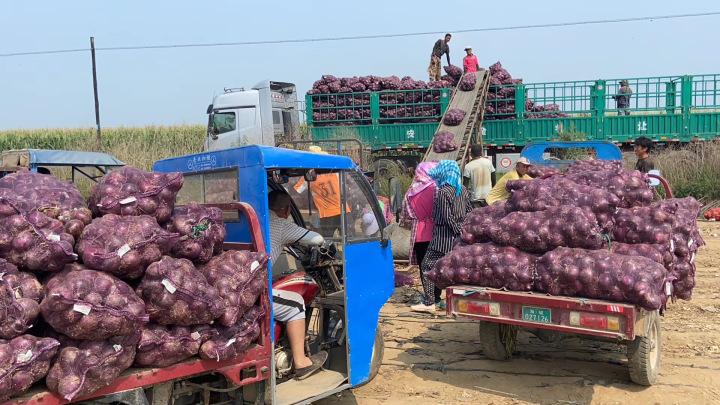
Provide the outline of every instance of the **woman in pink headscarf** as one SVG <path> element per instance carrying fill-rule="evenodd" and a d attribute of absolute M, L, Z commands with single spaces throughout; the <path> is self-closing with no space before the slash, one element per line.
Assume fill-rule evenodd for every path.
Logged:
<path fill-rule="evenodd" d="M 409 255 L 410 263 L 419 265 L 423 260 L 432 236 L 433 228 L 432 214 L 434 193 L 436 185 L 434 180 L 428 174 L 430 170 L 437 166 L 437 162 L 423 162 L 417 166 L 413 182 L 405 195 L 405 210 L 408 216 L 412 221 L 412 225 L 410 249 Z"/>

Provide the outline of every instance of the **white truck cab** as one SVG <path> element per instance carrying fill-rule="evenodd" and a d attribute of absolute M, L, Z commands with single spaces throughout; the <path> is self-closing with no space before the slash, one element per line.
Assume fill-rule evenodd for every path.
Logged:
<path fill-rule="evenodd" d="M 213 102 L 207 109 L 209 117 L 206 144 L 206 150 L 217 150 L 253 144 L 275 146 L 277 140 L 291 140 L 298 129 L 299 121 L 298 104 L 296 86 L 290 83 L 265 80 L 253 86 L 249 91 L 242 88 L 226 88 L 223 93 L 214 97 Z"/>

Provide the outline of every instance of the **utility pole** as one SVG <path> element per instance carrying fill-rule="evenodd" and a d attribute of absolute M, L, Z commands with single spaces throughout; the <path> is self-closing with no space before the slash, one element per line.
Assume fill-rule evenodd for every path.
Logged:
<path fill-rule="evenodd" d="M 96 148 L 98 151 L 102 150 L 101 131 L 99 109 L 98 89 L 97 82 L 96 66 L 95 45 L 94 37 L 90 37 L 90 41 L 92 62 L 93 89 L 94 91 L 95 118 L 96 122 Z"/>

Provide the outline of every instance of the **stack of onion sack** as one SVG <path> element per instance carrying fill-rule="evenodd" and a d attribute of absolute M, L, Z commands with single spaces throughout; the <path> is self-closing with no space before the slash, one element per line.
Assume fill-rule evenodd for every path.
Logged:
<path fill-rule="evenodd" d="M 45 296 L 40 306 L 44 320 L 52 327 L 53 331 L 45 331 L 62 342 L 63 346 L 55 359 L 46 381 L 48 388 L 68 400 L 90 393 L 109 384 L 131 365 L 134 358 L 139 329 L 148 321 L 144 304 L 129 285 L 113 276 L 99 271 L 88 269 L 78 264 L 68 265 L 64 271 L 50 278 L 47 283 Z"/>
<path fill-rule="evenodd" d="M 560 247 L 543 255 L 537 262 L 537 273 L 536 290 L 554 295 L 579 296 L 597 299 L 607 299 L 618 302 L 635 304 L 649 310 L 661 309 L 667 298 L 665 291 L 666 271 L 662 265 L 644 257 L 620 255 L 604 250 L 589 250 Z"/>
<path fill-rule="evenodd" d="M 3 259 L 0 260 L 0 339 L 12 339 L 26 332 L 33 324 L 40 313 L 40 308 L 39 304 L 43 296 L 43 287 L 33 274 L 18 271 L 16 267 Z"/>
<path fill-rule="evenodd" d="M 433 151 L 436 153 L 443 153 L 453 151 L 459 147 L 455 143 L 454 138 L 454 134 L 448 131 L 441 131 L 436 133 L 433 139 Z"/>
<path fill-rule="evenodd" d="M 694 198 L 689 198 L 663 200 L 646 207 L 638 207 L 626 209 L 619 209 L 614 216 L 613 240 L 633 244 L 650 244 L 661 247 L 662 258 L 659 262 L 665 265 L 673 282 L 673 292 L 676 297 L 683 299 L 690 299 L 695 282 L 695 258 L 698 248 L 705 244 L 697 228 L 696 219 L 700 212 L 700 205 Z M 673 256 L 669 264 L 668 254 Z"/>
<path fill-rule="evenodd" d="M 218 320 L 221 325 L 229 327 L 235 325 L 243 314 L 253 306 L 261 292 L 265 288 L 268 258 L 266 254 L 246 251 L 229 250 L 211 259 L 207 264 L 200 267 L 199 271 L 205 276 L 207 280 L 218 292 L 224 303 L 223 313 Z"/>
<path fill-rule="evenodd" d="M 7 342 L 0 342 L 0 401 L 4 401 L 27 390 L 32 385 L 43 378 L 48 372 L 51 362 L 58 350 L 59 342 L 51 338 L 39 338 L 29 335 L 22 335 Z"/>
<path fill-rule="evenodd" d="M 167 254 L 179 236 L 178 234 L 169 232 L 159 226 L 155 218 L 146 215 L 136 216 L 121 216 L 109 214 L 95 220 L 85 228 L 77 244 L 77 250 L 84 264 L 90 268 L 107 272 L 124 279 L 136 279 L 142 276 L 145 270 L 150 264 L 159 260 L 163 254 Z"/>
<path fill-rule="evenodd" d="M 23 270 L 52 272 L 61 270 L 67 264 L 75 261 L 77 257 L 73 251 L 74 240 L 73 236 L 65 232 L 64 225 L 60 221 L 53 219 L 35 209 L 27 213 L 17 213 L 0 220 L 0 255 Z"/>
<path fill-rule="evenodd" d="M 537 253 L 543 253 L 562 246 L 598 249 L 603 246 L 604 241 L 594 215 L 590 212 L 579 207 L 571 206 L 559 206 L 540 211 L 526 212 L 516 211 L 510 212 L 500 219 L 493 221 L 487 221 L 480 226 L 469 223 L 470 219 L 466 219 L 465 233 L 469 235 L 466 242 L 477 242 L 488 237 L 495 243 L 502 246 L 513 246 L 526 252 Z"/>
<path fill-rule="evenodd" d="M 166 225 L 166 229 L 170 232 L 179 234 L 181 238 L 172 245 L 172 256 L 179 258 L 185 258 L 197 263 L 206 263 L 213 255 L 221 252 L 226 233 L 223 221 L 223 212 L 219 208 L 202 206 L 196 203 L 192 203 L 186 206 L 175 208 L 172 219 Z"/>
<path fill-rule="evenodd" d="M 21 170 L 6 176 L 0 179 L 0 217 L 15 215 L 17 209 L 25 213 L 35 210 L 39 211 L 54 219 L 60 220 L 65 225 L 65 230 L 75 238 L 79 237 L 85 225 L 90 223 L 92 216 L 82 195 L 73 183 L 60 180 L 51 175 L 41 174 L 25 170 Z"/>
<path fill-rule="evenodd" d="M 117 336 L 102 340 L 82 340 L 62 339 L 63 345 L 47 375 L 46 382 L 48 388 L 68 401 L 88 395 L 112 383 L 121 373 L 132 365 L 135 356 L 139 333 L 135 333 L 125 336 Z"/>
<path fill-rule="evenodd" d="M 553 176 L 545 178 L 537 179 L 532 181 L 522 180 L 508 181 L 507 188 L 513 191 L 508 202 L 513 211 L 542 211 L 552 207 L 573 206 L 584 208 L 594 213 L 601 228 L 607 230 L 611 225 L 611 216 L 621 204 L 621 200 L 614 194 L 603 189 L 576 183 L 563 176 Z M 569 246 L 573 247 L 587 247 L 585 246 Z"/>
<path fill-rule="evenodd" d="M 653 191 L 642 173 L 624 170 L 619 162 L 595 161 L 574 162 L 565 173 L 549 173 L 530 181 L 509 181 L 506 186 L 511 193 L 509 201 L 474 210 L 466 217 L 460 241 L 432 273 L 437 285 L 470 284 L 498 288 L 528 290 L 527 284 L 505 282 L 509 278 L 515 282 L 517 270 L 495 275 L 496 279 L 487 278 L 496 267 L 473 261 L 472 247 L 483 246 L 478 252 L 486 255 L 488 241 L 494 246 L 514 247 L 525 253 L 543 254 L 544 274 L 539 269 L 534 275 L 533 291 L 634 303 L 648 309 L 663 308 L 669 293 L 680 299 L 689 299 L 694 285 L 694 260 L 698 247 L 704 243 L 697 229 L 696 219 L 701 207 L 693 198 L 661 200 L 652 204 Z M 585 272 L 577 272 L 571 269 L 578 261 Z M 616 267 L 611 273 L 607 269 L 608 263 Z"/>
<path fill-rule="evenodd" d="M 487 101 L 485 107 L 485 120 L 506 119 L 515 119 L 515 106 L 514 102 L 515 92 L 515 85 L 522 83 L 522 79 L 514 79 L 508 71 L 504 69 L 499 61 L 489 67 L 490 79 L 490 85 L 487 96 Z M 555 104 L 536 105 L 532 99 L 526 98 L 525 104 L 526 118 L 550 118 L 567 117 L 567 114 L 560 112 L 559 105 Z"/>
<path fill-rule="evenodd" d="M 477 244 L 458 246 L 444 257 L 438 261 L 437 265 L 427 274 L 440 289 L 455 284 L 468 284 L 496 288 L 504 288 L 514 291 L 530 291 L 533 287 L 536 256 L 519 250 L 513 247 L 498 246 L 492 243 L 481 243 Z"/>
<path fill-rule="evenodd" d="M 183 177 L 181 173 L 169 173 L 147 172 L 127 166 L 111 172 L 104 176 L 99 183 L 93 187 L 88 202 L 90 208 L 95 216 L 101 216 L 107 214 L 114 214 L 126 216 L 131 215 L 149 215 L 155 217 L 159 223 L 167 222 L 171 217 L 177 194 L 183 184 Z"/>
<path fill-rule="evenodd" d="M 371 123 L 370 92 L 386 91 L 381 93 L 379 99 L 381 123 L 415 122 L 436 122 L 440 112 L 441 89 L 455 86 L 455 79 L 449 76 L 443 76 L 443 80 L 428 82 L 415 80 L 408 76 L 400 78 L 396 76 L 382 77 L 375 76 L 345 77 L 341 78 L 331 75 L 323 75 L 321 79 L 316 81 L 308 93 L 311 97 L 313 108 L 313 121 L 315 126 L 359 125 Z M 420 107 L 417 103 L 426 103 Z"/>
<path fill-rule="evenodd" d="M 444 124 L 450 126 L 456 126 L 460 124 L 463 120 L 466 114 L 466 112 L 462 110 L 456 108 L 452 108 L 447 110 L 444 116 L 443 121 Z"/>

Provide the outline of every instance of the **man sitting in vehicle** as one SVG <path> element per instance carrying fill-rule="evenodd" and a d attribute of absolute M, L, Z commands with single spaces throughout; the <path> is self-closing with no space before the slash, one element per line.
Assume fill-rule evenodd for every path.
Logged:
<path fill-rule="evenodd" d="M 328 356 L 327 352 L 321 351 L 309 357 L 305 353 L 306 315 L 303 297 L 295 292 L 277 290 L 273 289 L 273 308 L 275 320 L 286 324 L 286 330 L 292 353 L 296 379 L 303 379 L 319 369 L 325 362 Z M 297 244 L 305 246 L 318 246 L 324 244 L 324 238 L 319 234 L 296 225 L 293 221 L 288 219 L 290 214 L 291 198 L 288 194 L 282 191 L 274 190 L 269 195 L 270 216 L 269 221 L 270 231 L 271 263 L 274 265 L 286 246 Z"/>
<path fill-rule="evenodd" d="M 514 169 L 510 171 L 500 178 L 487 196 L 486 200 L 489 205 L 499 202 L 505 201 L 510 198 L 510 194 L 506 187 L 507 182 L 511 180 L 531 180 L 532 178 L 527 174 L 530 166 L 529 160 L 524 157 L 520 157 L 517 161 Z"/>

